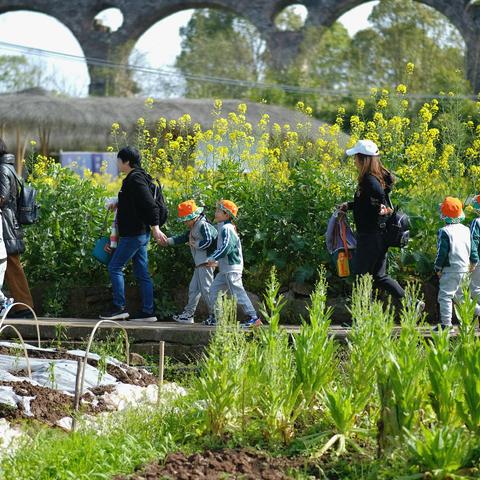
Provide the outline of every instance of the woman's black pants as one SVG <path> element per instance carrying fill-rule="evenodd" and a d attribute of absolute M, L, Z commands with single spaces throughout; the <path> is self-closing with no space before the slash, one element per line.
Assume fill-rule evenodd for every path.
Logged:
<path fill-rule="evenodd" d="M 404 297 L 405 292 L 395 279 L 391 278 L 386 272 L 387 256 L 387 249 L 382 233 L 380 231 L 369 233 L 361 233 L 357 234 L 357 244 L 354 261 L 354 274 L 361 275 L 368 273 L 372 275 L 376 287 L 384 290 L 395 298 L 400 299 Z"/>

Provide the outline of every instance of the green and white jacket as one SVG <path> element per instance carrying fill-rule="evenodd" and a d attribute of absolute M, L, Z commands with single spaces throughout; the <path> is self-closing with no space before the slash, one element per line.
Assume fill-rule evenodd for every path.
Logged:
<path fill-rule="evenodd" d="M 243 254 L 240 239 L 233 224 L 229 220 L 218 224 L 217 248 L 210 256 L 210 260 L 218 261 L 219 273 L 230 273 L 234 272 L 238 273 L 242 273 L 243 269 Z"/>
<path fill-rule="evenodd" d="M 213 225 L 209 223 L 204 215 L 201 215 L 191 229 L 180 235 L 174 236 L 167 239 L 168 246 L 178 245 L 188 243 L 191 237 L 194 242 L 190 247 L 193 259 L 196 266 L 206 263 L 208 256 L 215 250 L 215 244 L 214 242 L 218 235 L 217 230 Z"/>
<path fill-rule="evenodd" d="M 438 233 L 437 250 L 437 254 L 435 262 L 435 271 L 462 273 L 468 272 L 470 264 L 471 243 L 470 236 L 470 229 L 461 223 L 456 224 L 449 224 L 439 229 Z"/>
<path fill-rule="evenodd" d="M 471 236 L 471 245 L 470 262 L 473 264 L 477 264 L 480 259 L 480 250 L 479 252 L 480 246 L 480 218 L 476 218 L 476 219 L 472 221 L 470 228 Z"/>

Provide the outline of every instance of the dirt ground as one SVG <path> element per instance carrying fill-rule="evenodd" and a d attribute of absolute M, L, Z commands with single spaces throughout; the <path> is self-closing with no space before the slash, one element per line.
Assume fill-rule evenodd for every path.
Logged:
<path fill-rule="evenodd" d="M 49 425 L 53 425 L 62 418 L 71 415 L 73 411 L 73 397 L 64 393 L 45 387 L 33 385 L 27 381 L 17 382 L 12 382 L 0 381 L 0 385 L 5 386 L 11 386 L 14 392 L 18 395 L 29 397 L 34 397 L 30 403 L 30 408 L 34 418 Z M 82 398 L 81 411 L 85 413 L 93 414 L 108 410 L 102 399 L 98 399 L 95 405 L 92 404 L 93 396 L 87 392 Z M 28 415 L 21 404 L 14 409 L 4 405 L 0 405 L 0 418 L 5 418 L 9 420 L 24 418 L 32 418 L 32 416 Z"/>
<path fill-rule="evenodd" d="M 224 449 L 219 451 L 213 451 L 209 450 L 187 456 L 182 453 L 173 453 L 168 455 L 163 463 L 154 462 L 147 465 L 142 470 L 127 476 L 121 475 L 115 476 L 112 480 L 158 480 L 162 479 L 181 480 L 223 480 L 230 479 L 253 480 L 287 480 L 292 478 L 287 471 L 291 469 L 303 469 L 305 465 L 304 460 L 300 458 L 270 457 L 265 454 L 251 450 L 243 449 Z"/>
<path fill-rule="evenodd" d="M 18 408 L 12 408 L 6 405 L 0 405 L 0 418 L 11 420 L 26 418 L 33 418 L 48 425 L 55 425 L 57 421 L 67 416 L 71 416 L 73 412 L 73 396 L 64 393 L 51 388 L 34 385 L 27 381 L 0 381 L 0 386 L 10 386 L 17 395 L 24 397 L 34 397 L 30 402 L 31 415 L 28 414 L 23 405 L 19 403 Z M 107 372 L 122 383 L 144 387 L 157 383 L 156 377 L 144 370 L 126 366 L 122 369 L 115 365 L 107 364 Z M 81 413 L 96 414 L 111 409 L 101 397 L 104 393 L 113 391 L 114 385 L 96 387 L 83 395 L 80 407 Z M 79 357 L 69 354 L 65 351 L 57 351 L 49 352 L 38 350 L 28 350 L 29 358 L 53 359 L 58 360 L 63 359 L 76 361 Z M 1 346 L 0 354 L 9 355 L 14 355 L 17 351 Z M 95 359 L 89 359 L 88 363 L 95 368 L 98 363 Z M 27 376 L 27 371 L 17 371 L 16 375 Z"/>

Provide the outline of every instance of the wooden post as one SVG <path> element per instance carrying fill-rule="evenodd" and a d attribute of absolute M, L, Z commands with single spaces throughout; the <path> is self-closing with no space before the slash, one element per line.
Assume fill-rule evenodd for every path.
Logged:
<path fill-rule="evenodd" d="M 160 400 L 161 392 L 163 384 L 164 372 L 164 355 L 165 343 L 164 341 L 160 341 L 159 346 L 159 372 L 157 396 L 157 406 L 160 404 Z"/>
<path fill-rule="evenodd" d="M 82 357 L 78 357 L 77 362 L 77 367 L 75 387 L 74 400 L 74 406 L 73 410 L 74 410 L 72 417 L 72 431 L 75 431 L 76 425 L 76 415 L 79 410 L 80 400 L 82 393 L 80 391 L 81 377 L 82 379 L 83 362 L 81 358 Z"/>

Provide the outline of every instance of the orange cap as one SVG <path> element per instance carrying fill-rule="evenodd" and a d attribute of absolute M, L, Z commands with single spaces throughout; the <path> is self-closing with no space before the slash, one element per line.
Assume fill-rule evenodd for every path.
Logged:
<path fill-rule="evenodd" d="M 463 207 L 462 203 L 458 198 L 452 197 L 446 197 L 442 204 L 441 203 L 440 208 L 442 215 L 442 217 L 452 219 L 458 219 L 464 217 L 463 211 Z"/>
<path fill-rule="evenodd" d="M 183 202 L 178 205 L 178 221 L 186 221 L 191 220 L 195 218 L 200 215 L 203 211 L 203 207 L 197 207 L 197 206 L 194 200 L 188 200 Z"/>
<path fill-rule="evenodd" d="M 237 205 L 233 202 L 229 200 L 223 200 L 223 199 L 218 202 L 218 208 L 219 208 L 228 214 L 234 217 L 238 216 L 237 215 L 238 209 Z"/>

